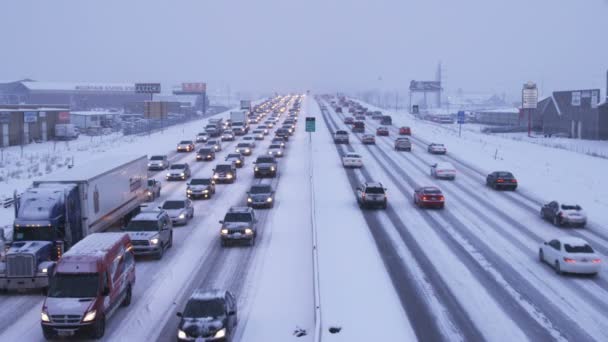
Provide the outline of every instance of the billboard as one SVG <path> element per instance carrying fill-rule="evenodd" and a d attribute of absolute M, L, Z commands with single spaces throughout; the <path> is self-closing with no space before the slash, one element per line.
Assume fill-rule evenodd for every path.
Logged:
<path fill-rule="evenodd" d="M 410 91 L 440 91 L 442 90 L 440 81 L 418 81 L 412 80 L 409 87 Z"/>
<path fill-rule="evenodd" d="M 182 93 L 199 94 L 206 92 L 206 83 L 199 82 L 191 83 L 193 82 L 189 83 L 182 83 L 181 90 Z"/>
<path fill-rule="evenodd" d="M 168 113 L 168 109 L 167 102 L 161 101 L 146 101 L 144 104 L 144 117 L 150 119 L 162 119 L 167 117 Z"/>
<path fill-rule="evenodd" d="M 24 112 L 24 123 L 33 123 L 37 122 L 37 114 L 39 113 L 32 111 L 26 111 L 28 112 Z"/>
<path fill-rule="evenodd" d="M 58 121 L 65 123 L 71 122 L 70 121 L 70 112 L 67 111 L 63 111 L 58 113 Z"/>
<path fill-rule="evenodd" d="M 160 93 L 161 91 L 161 84 L 159 83 L 136 83 L 135 86 L 135 92 L 138 93 L 142 93 L 151 94 Z"/>
<path fill-rule="evenodd" d="M 536 84 L 532 82 L 528 82 L 523 86 L 522 93 L 522 108 L 527 109 L 533 109 L 537 108 L 538 98 L 538 90 Z"/>

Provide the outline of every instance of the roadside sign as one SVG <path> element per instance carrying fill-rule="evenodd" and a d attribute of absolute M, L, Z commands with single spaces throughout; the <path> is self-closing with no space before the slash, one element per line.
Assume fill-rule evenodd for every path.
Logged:
<path fill-rule="evenodd" d="M 315 117 L 306 117 L 305 122 L 305 126 L 306 132 L 315 132 L 316 130 L 316 121 Z"/>
<path fill-rule="evenodd" d="M 532 82 L 528 82 L 523 86 L 522 93 L 522 108 L 527 109 L 536 109 L 538 101 L 538 90 L 536 84 Z"/>
<path fill-rule="evenodd" d="M 412 114 L 419 114 L 419 106 L 417 105 L 413 105 L 412 108 Z"/>
<path fill-rule="evenodd" d="M 465 123 L 465 112 L 463 111 L 459 111 L 457 117 L 458 119 L 458 123 L 461 124 Z"/>
<path fill-rule="evenodd" d="M 136 83 L 135 86 L 135 92 L 138 93 L 144 93 L 151 94 L 160 93 L 161 91 L 161 84 L 159 83 Z"/>
<path fill-rule="evenodd" d="M 33 123 L 37 122 L 37 112 L 29 111 L 28 112 L 24 112 L 24 123 Z"/>

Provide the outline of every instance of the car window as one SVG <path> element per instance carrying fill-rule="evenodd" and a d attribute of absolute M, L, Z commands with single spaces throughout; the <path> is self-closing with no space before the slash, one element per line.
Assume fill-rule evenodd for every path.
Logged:
<path fill-rule="evenodd" d="M 185 207 L 186 205 L 185 201 L 180 201 L 182 200 L 178 201 L 165 201 L 162 207 L 162 209 L 180 209 Z"/>
<path fill-rule="evenodd" d="M 259 163 L 273 163 L 275 162 L 274 158 L 263 157 L 259 157 L 256 162 Z"/>
<path fill-rule="evenodd" d="M 249 213 L 227 213 L 224 219 L 225 222 L 251 222 L 253 219 L 251 214 Z"/>
<path fill-rule="evenodd" d="M 250 194 L 270 193 L 272 190 L 271 186 L 267 185 L 260 185 L 258 186 L 252 186 L 250 190 Z"/>
<path fill-rule="evenodd" d="M 380 187 L 367 187 L 366 192 L 366 193 L 373 194 L 382 194 L 384 193 L 384 189 Z"/>
<path fill-rule="evenodd" d="M 153 156 L 149 159 L 152 160 L 164 160 L 164 157 L 162 156 Z"/>
<path fill-rule="evenodd" d="M 174 164 L 172 165 L 171 165 L 170 169 L 185 169 L 186 167 L 186 165 L 184 164 Z"/>
<path fill-rule="evenodd" d="M 576 245 L 564 244 L 564 248 L 566 252 L 571 253 L 594 253 L 594 251 L 591 246 L 590 246 L 586 244 L 581 246 L 582 245 Z"/>
<path fill-rule="evenodd" d="M 561 207 L 562 210 L 581 210 L 582 208 L 578 205 L 570 205 L 562 204 Z"/>

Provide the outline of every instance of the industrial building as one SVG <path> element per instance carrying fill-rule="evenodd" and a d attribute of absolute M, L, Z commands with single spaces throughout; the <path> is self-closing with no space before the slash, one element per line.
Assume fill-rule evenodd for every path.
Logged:
<path fill-rule="evenodd" d="M 55 125 L 58 123 L 70 123 L 70 114 L 68 106 L 56 106 L 52 107 L 45 105 L 40 106 L 32 105 L 0 105 L 0 146 L 5 147 L 16 145 L 28 144 L 33 141 L 40 141 L 53 140 L 55 137 Z"/>
<path fill-rule="evenodd" d="M 558 134 L 567 136 L 571 138 L 586 139 L 594 140 L 601 139 L 601 133 L 607 129 L 605 119 L 600 120 L 599 102 L 600 102 L 600 89 L 586 89 L 580 90 L 559 91 L 553 92 L 551 96 L 539 101 L 534 121 L 541 123 L 543 133 L 553 135 Z"/>

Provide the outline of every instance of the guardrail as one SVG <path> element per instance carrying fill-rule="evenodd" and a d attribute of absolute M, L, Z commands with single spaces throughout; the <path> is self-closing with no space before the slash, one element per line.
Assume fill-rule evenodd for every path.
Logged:
<path fill-rule="evenodd" d="M 3 208 L 7 208 L 11 207 L 14 203 L 15 199 L 12 197 L 8 198 L 7 198 L 2 201 Z M 17 200 L 20 196 L 21 195 L 17 195 Z"/>
<path fill-rule="evenodd" d="M 314 166 L 313 161 L 312 140 L 311 133 L 309 133 L 309 151 L 310 161 L 309 165 L 311 201 L 311 215 L 312 235 L 313 249 L 312 247 L 313 269 L 313 289 L 314 293 L 315 319 L 315 328 L 313 338 L 313 342 L 320 342 L 322 337 L 321 299 L 320 298 L 320 283 L 319 274 L 318 253 L 317 234 L 316 219 L 315 202 L 314 183 Z"/>

